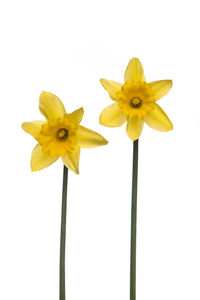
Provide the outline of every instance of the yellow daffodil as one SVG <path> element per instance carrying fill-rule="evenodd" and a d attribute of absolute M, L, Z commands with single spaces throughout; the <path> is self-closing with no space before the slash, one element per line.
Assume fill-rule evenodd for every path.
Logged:
<path fill-rule="evenodd" d="M 142 132 L 144 122 L 152 128 L 161 131 L 168 131 L 172 129 L 173 125 L 165 113 L 156 102 L 157 101 L 168 93 L 172 86 L 172 80 L 163 80 L 147 83 L 145 77 L 142 64 L 136 57 L 130 60 L 124 76 L 125 83 L 123 84 L 111 80 L 101 79 L 100 81 L 103 86 L 108 92 L 111 99 L 116 102 L 105 108 L 100 115 L 100 123 L 105 126 L 112 127 L 119 127 L 127 121 L 127 125 L 126 130 L 129 137 L 133 140 L 137 140 Z"/>
<path fill-rule="evenodd" d="M 31 162 L 31 168 L 33 172 L 44 168 L 52 164 L 60 157 L 67 168 L 78 174 L 79 172 L 79 166 L 80 148 L 91 148 L 107 144 L 109 142 L 99 134 L 91 130 L 79 125 L 82 119 L 84 111 L 83 108 L 78 109 L 71 113 L 67 114 L 64 106 L 60 99 L 52 93 L 46 92 L 42 92 L 39 101 L 39 108 L 41 113 L 46 117 L 46 121 L 38 121 L 26 122 L 22 124 L 22 128 L 28 133 L 32 135 L 38 142 L 32 153 Z"/>

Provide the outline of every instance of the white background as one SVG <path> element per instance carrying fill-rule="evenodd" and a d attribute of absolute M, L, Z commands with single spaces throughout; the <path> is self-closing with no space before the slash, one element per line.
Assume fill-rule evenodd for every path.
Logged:
<path fill-rule="evenodd" d="M 0 226 L 0 300 L 58 300 L 58 277 L 62 168 L 60 160 L 48 168 L 32 174 L 30 170 L 30 153 L 37 142 L 20 128 L 22 122 L 43 119 L 38 110 L 39 96 L 42 90 L 53 92 L 63 100 L 68 113 L 84 105 L 85 112 L 82 124 L 102 134 L 110 141 L 108 146 L 82 151 L 80 162 L 80 175 L 69 174 L 66 261 L 66 300 L 129 300 L 129 254 L 132 152 L 132 143 L 125 133 L 125 127 L 113 129 L 98 125 L 98 118 L 102 109 L 112 103 L 99 81 L 101 77 L 122 82 L 125 69 L 130 59 L 135 56 L 142 60 L 147 80 L 173 79 L 173 89 L 159 103 L 173 122 L 174 130 L 168 133 L 160 133 L 145 126 L 140 141 L 139 152 L 138 224 L 137 273 L 137 300 L 200 300 L 199 282 L 200 276 L 200 154 L 200 103 L 199 82 L 200 59 L 199 28 L 199 1 L 158 0 L 122 1 L 113 0 L 55 1 L 1 0 L 0 9 L 0 91 L 1 110 L 0 126 L 1 144 L 0 167 L 1 171 Z"/>

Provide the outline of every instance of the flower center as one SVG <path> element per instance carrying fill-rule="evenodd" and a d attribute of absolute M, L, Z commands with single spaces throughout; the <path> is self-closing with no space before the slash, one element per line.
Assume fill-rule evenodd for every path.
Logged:
<path fill-rule="evenodd" d="M 69 135 L 69 133 L 67 129 L 65 128 L 62 128 L 58 129 L 56 133 L 56 137 L 58 140 L 62 140 L 62 141 L 67 139 Z"/>
<path fill-rule="evenodd" d="M 142 100 L 138 97 L 133 97 L 130 101 L 130 105 L 132 108 L 136 108 L 136 109 L 140 107 L 141 107 L 142 103 Z"/>

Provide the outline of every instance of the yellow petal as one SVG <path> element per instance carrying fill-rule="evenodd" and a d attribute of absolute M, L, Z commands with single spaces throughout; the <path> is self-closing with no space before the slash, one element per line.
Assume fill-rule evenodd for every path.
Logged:
<path fill-rule="evenodd" d="M 77 147 L 73 152 L 69 153 L 68 153 L 64 156 L 62 156 L 62 160 L 66 167 L 70 169 L 77 174 L 79 174 L 79 165 L 80 151 L 80 147 Z"/>
<path fill-rule="evenodd" d="M 139 117 L 133 117 L 135 118 L 131 118 L 128 120 L 126 130 L 128 135 L 133 141 L 137 140 L 140 136 L 141 135 L 144 123 L 144 121 L 143 120 L 138 118 Z"/>
<path fill-rule="evenodd" d="M 151 87 L 155 94 L 154 93 L 155 101 L 156 101 L 163 97 L 164 96 L 168 93 L 172 86 L 172 80 L 159 80 L 161 81 L 156 81 L 149 83 L 148 84 L 149 87 Z"/>
<path fill-rule="evenodd" d="M 39 108 L 41 113 L 49 120 L 55 119 L 60 117 L 62 118 L 66 113 L 64 106 L 62 102 L 58 97 L 53 94 L 52 93 L 43 91 L 40 96 L 39 103 Z"/>
<path fill-rule="evenodd" d="M 103 126 L 113 127 L 117 127 L 121 126 L 125 122 L 127 118 L 125 114 L 124 115 L 119 107 L 118 103 L 114 103 L 107 107 L 103 110 L 100 116 L 100 124 L 105 125 Z"/>
<path fill-rule="evenodd" d="M 42 146 L 38 143 L 35 148 L 34 148 L 32 152 L 31 163 L 31 170 L 33 171 L 37 171 L 47 167 L 53 163 L 59 158 L 57 157 L 52 157 L 48 155 L 42 151 Z"/>
<path fill-rule="evenodd" d="M 118 100 L 117 93 L 118 95 L 118 93 L 121 89 L 122 84 L 114 81 L 104 79 L 100 79 L 100 81 L 103 86 L 109 93 L 109 95 L 112 100 Z"/>
<path fill-rule="evenodd" d="M 144 82 L 146 81 L 143 69 L 143 67 L 140 61 L 136 58 L 132 58 L 129 63 L 126 69 L 124 77 L 125 82 L 137 82 L 141 81 Z"/>
<path fill-rule="evenodd" d="M 82 126 L 79 126 L 77 130 L 77 136 L 78 144 L 79 144 L 81 148 L 91 148 L 103 145 L 106 145 L 108 142 L 105 138 L 96 132 L 93 131 L 89 129 Z"/>
<path fill-rule="evenodd" d="M 152 128 L 159 131 L 168 131 L 174 128 L 173 127 L 173 126 L 167 115 L 165 113 L 161 108 L 161 107 L 156 104 L 155 103 L 155 108 L 151 113 L 147 114 L 144 118 L 145 123 L 151 127 Z"/>
<path fill-rule="evenodd" d="M 22 127 L 24 130 L 25 131 L 31 135 L 37 140 L 41 130 L 41 126 L 45 123 L 47 122 L 43 121 L 33 121 L 31 122 L 24 122 L 22 125 Z"/>
<path fill-rule="evenodd" d="M 83 107 L 81 108 L 76 110 L 70 114 L 67 114 L 67 116 L 70 120 L 71 122 L 77 125 L 81 122 L 84 112 Z"/>

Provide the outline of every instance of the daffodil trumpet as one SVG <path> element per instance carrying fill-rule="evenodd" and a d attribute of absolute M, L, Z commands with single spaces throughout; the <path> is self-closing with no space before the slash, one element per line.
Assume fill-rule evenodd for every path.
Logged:
<path fill-rule="evenodd" d="M 170 130 L 174 127 L 167 115 L 156 102 L 168 93 L 172 86 L 172 80 L 163 80 L 147 83 L 146 80 L 141 62 L 136 58 L 132 58 L 127 67 L 124 76 L 124 84 L 119 83 L 111 80 L 101 79 L 100 82 L 107 91 L 110 97 L 115 102 L 103 110 L 100 115 L 100 124 L 109 127 L 118 127 L 127 122 L 126 129 L 127 134 L 133 142 L 133 164 L 132 189 L 131 227 L 130 272 L 130 300 L 136 300 L 136 231 L 137 209 L 137 192 L 138 170 L 138 148 L 139 138 L 142 132 L 144 123 L 145 123 L 154 129 L 165 132 Z"/>
<path fill-rule="evenodd" d="M 107 144 L 108 142 L 103 136 L 87 128 L 80 125 L 84 113 L 83 108 L 81 108 L 69 114 L 67 113 L 63 104 L 59 98 L 53 94 L 48 92 L 42 92 L 39 101 L 39 108 L 41 113 L 45 116 L 46 120 L 44 121 L 38 121 L 26 122 L 22 124 L 22 128 L 28 133 L 34 137 L 38 142 L 32 153 L 31 160 L 31 167 L 32 171 L 37 171 L 47 167 L 56 161 L 57 161 L 60 156 L 64 164 L 63 177 L 62 203 L 61 222 L 60 250 L 59 297 L 60 300 L 65 300 L 65 251 L 66 229 L 67 199 L 68 175 L 68 169 L 79 175 L 79 168 L 80 148 L 91 148 Z"/>

